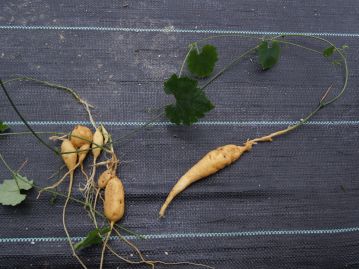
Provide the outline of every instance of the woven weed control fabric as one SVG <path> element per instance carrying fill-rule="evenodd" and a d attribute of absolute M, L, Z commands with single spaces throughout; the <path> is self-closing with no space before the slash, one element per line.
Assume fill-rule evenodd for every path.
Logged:
<path fill-rule="evenodd" d="M 358 39 L 358 16 L 359 6 L 357 1 L 315 1 L 305 2 L 273 1 L 56 1 L 5 1 L 0 2 L 0 41 L 1 79 L 7 79 L 19 74 L 62 84 L 71 87 L 96 107 L 93 113 L 96 121 L 103 122 L 115 138 L 123 136 L 149 120 L 172 99 L 163 93 L 163 81 L 179 69 L 189 43 L 213 34 L 228 33 L 247 33 L 254 37 L 277 33 L 310 33 L 328 38 L 336 44 L 349 46 L 347 53 L 350 71 L 348 91 L 338 102 L 324 109 L 308 124 L 273 142 L 256 146 L 238 162 L 205 180 L 195 184 L 178 197 L 170 207 L 165 219 L 158 219 L 158 211 L 169 190 L 181 175 L 203 155 L 213 148 L 230 143 L 241 144 L 246 140 L 283 128 L 303 117 L 316 106 L 323 93 L 331 84 L 337 90 L 342 80 L 341 68 L 330 65 L 322 56 L 291 47 L 283 48 L 280 64 L 268 72 L 261 71 L 254 56 L 243 60 L 207 88 L 206 92 L 217 107 L 193 127 L 173 126 L 163 119 L 115 147 L 122 161 L 119 174 L 126 188 L 126 215 L 120 224 L 145 236 L 145 241 L 130 237 L 140 248 L 148 259 L 174 262 L 187 261 L 207 264 L 221 269 L 254 268 L 359 268 L 359 146 Z M 51 195 L 43 194 L 38 200 L 34 189 L 26 201 L 17 207 L 0 207 L 0 268 L 80 268 L 69 248 L 61 222 L 63 199 L 59 197 L 54 205 L 50 204 Z M 14 102 L 35 130 L 68 132 L 78 123 L 90 125 L 85 110 L 66 93 L 29 82 L 14 82 L 7 85 Z M 15 170 L 26 158 L 28 162 L 22 173 L 43 187 L 57 179 L 46 179 L 62 165 L 61 160 L 30 136 L 0 137 L 0 151 Z M 236 56 L 255 44 L 256 40 L 228 37 L 212 40 L 219 53 L 217 71 Z M 81 205 L 71 203 L 68 209 L 68 229 L 76 242 L 94 228 Z M 0 120 L 6 121 L 13 132 L 26 130 L 8 102 L 4 94 L 0 92 Z M 79 253 L 89 268 L 99 268 L 100 247 L 92 247 Z M 148 268 L 144 265 L 131 266 L 108 254 L 105 260 L 105 268 Z M 134 259 L 137 255 L 114 237 L 109 243 L 122 255 Z M 322 44 L 299 37 L 298 42 L 322 50 Z M 73 197 L 81 198 L 78 187 L 83 178 L 77 173 Z M 1 180 L 11 177 L 5 167 L 0 165 Z M 57 189 L 66 193 L 68 181 Z M 195 268 L 189 265 L 178 265 L 171 268 Z"/>

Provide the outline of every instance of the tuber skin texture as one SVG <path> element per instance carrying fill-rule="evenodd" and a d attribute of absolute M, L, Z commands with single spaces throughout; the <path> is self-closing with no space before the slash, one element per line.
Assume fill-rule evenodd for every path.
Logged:
<path fill-rule="evenodd" d="M 93 135 L 91 131 L 88 127 L 80 125 L 77 125 L 73 130 L 70 135 L 70 139 L 73 145 L 77 148 L 79 148 L 85 144 L 91 144 L 91 143 L 93 139 Z"/>
<path fill-rule="evenodd" d="M 165 202 L 162 206 L 159 213 L 160 217 L 163 217 L 167 208 L 173 199 L 180 193 L 193 183 L 199 180 L 215 173 L 229 165 L 238 160 L 243 153 L 250 150 L 255 142 L 251 141 L 247 141 L 243 146 L 239 146 L 230 144 L 218 148 L 209 152 L 199 161 L 182 176 L 174 186 L 167 197 Z"/>
<path fill-rule="evenodd" d="M 106 217 L 112 224 L 117 222 L 118 221 L 123 217 L 125 210 L 125 194 L 124 187 L 121 181 L 118 177 L 114 176 L 109 181 L 106 186 L 105 190 L 104 205 L 104 213 Z"/>
<path fill-rule="evenodd" d="M 66 139 L 64 139 L 61 145 L 61 153 L 71 152 L 72 153 L 63 154 L 61 155 L 64 162 L 69 171 L 73 171 L 76 167 L 77 161 L 77 155 L 75 147 L 73 145 L 70 140 Z"/>
<path fill-rule="evenodd" d="M 101 152 L 101 148 L 98 146 L 103 146 L 104 142 L 104 138 L 102 133 L 100 129 L 101 128 L 97 128 L 93 136 L 93 143 L 95 144 L 92 144 L 92 153 L 94 157 L 94 159 L 97 159 Z"/>
<path fill-rule="evenodd" d="M 86 157 L 90 147 L 90 144 L 86 144 L 82 145 L 79 149 L 78 155 L 79 159 L 78 162 L 81 166 L 83 162 Z"/>
<path fill-rule="evenodd" d="M 104 171 L 99 177 L 98 180 L 98 187 L 101 189 L 105 188 L 108 183 L 109 182 L 111 178 L 115 177 L 111 171 L 112 170 L 108 170 Z"/>

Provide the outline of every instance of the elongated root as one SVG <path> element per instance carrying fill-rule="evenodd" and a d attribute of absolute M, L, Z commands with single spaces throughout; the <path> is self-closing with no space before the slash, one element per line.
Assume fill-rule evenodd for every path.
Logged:
<path fill-rule="evenodd" d="M 72 250 L 73 255 L 79 262 L 84 269 L 87 269 L 86 265 L 83 262 L 79 256 L 77 255 L 71 240 L 71 238 L 68 231 L 66 223 L 66 211 L 68 203 L 69 202 L 72 190 L 73 182 L 73 170 L 70 174 L 70 181 L 69 185 L 68 194 L 63 208 L 62 219 L 63 226 L 70 246 Z"/>
<path fill-rule="evenodd" d="M 142 253 L 138 248 L 138 247 L 133 244 L 133 243 L 128 240 L 122 235 L 120 233 L 115 227 L 114 229 L 115 233 L 116 233 L 121 240 L 122 240 L 136 252 L 139 256 L 141 260 L 141 262 L 150 265 L 153 269 L 154 267 L 154 263 L 145 259 Z"/>
<path fill-rule="evenodd" d="M 174 186 L 170 192 L 161 208 L 159 213 L 160 217 L 163 217 L 167 208 L 172 201 L 177 195 L 183 191 L 189 186 L 195 182 L 199 180 L 215 173 L 227 166 L 231 164 L 240 158 L 242 154 L 252 149 L 252 147 L 256 142 L 249 140 L 243 146 L 231 145 L 226 145 L 213 150 L 208 153 L 199 161 L 182 176 Z"/>
<path fill-rule="evenodd" d="M 132 261 L 120 255 L 114 251 L 111 247 L 107 245 L 107 249 L 114 255 L 123 261 L 130 264 L 142 264 L 145 262 L 143 261 Z M 151 264 L 151 267 L 154 268 L 154 266 L 155 265 Z"/>
<path fill-rule="evenodd" d="M 112 221 L 110 224 L 110 230 L 107 234 L 103 244 L 102 252 L 101 252 L 100 269 L 102 269 L 103 268 L 104 256 L 106 248 L 108 241 L 113 229 L 113 227 L 115 223 Z"/>
<path fill-rule="evenodd" d="M 239 159 L 243 153 L 251 150 L 253 145 L 257 144 L 259 142 L 271 142 L 273 138 L 278 136 L 283 135 L 299 127 L 302 123 L 298 123 L 287 128 L 283 130 L 278 131 L 265 136 L 249 140 L 242 146 L 232 145 L 226 145 L 218 148 L 209 152 L 182 176 L 174 186 L 168 195 L 166 199 L 159 212 L 160 217 L 163 217 L 167 208 L 174 198 L 180 193 L 193 183 L 197 181 L 215 173 Z"/>
<path fill-rule="evenodd" d="M 172 265 L 190 265 L 202 267 L 209 268 L 213 269 L 214 267 L 207 265 L 198 263 L 186 262 L 167 262 L 155 260 L 146 260 L 142 253 L 137 246 L 128 240 L 115 228 L 113 228 L 113 229 L 120 239 L 122 240 L 136 252 L 139 256 L 141 260 L 142 261 L 136 262 L 131 261 L 131 263 L 137 263 L 135 264 L 142 263 L 146 264 L 154 268 L 155 264 Z M 118 255 L 114 254 L 114 255 L 127 262 L 129 260 Z M 114 253 L 113 251 L 110 252 Z"/>
<path fill-rule="evenodd" d="M 81 170 L 81 171 L 84 176 L 86 180 L 86 183 L 89 179 L 89 177 L 84 169 L 84 166 L 82 162 L 80 166 Z"/>
<path fill-rule="evenodd" d="M 194 266 L 207 268 L 211 269 L 215 269 L 215 267 L 204 264 L 199 263 L 187 262 L 171 262 L 155 261 L 150 261 L 154 264 L 172 265 L 192 265 Z"/>

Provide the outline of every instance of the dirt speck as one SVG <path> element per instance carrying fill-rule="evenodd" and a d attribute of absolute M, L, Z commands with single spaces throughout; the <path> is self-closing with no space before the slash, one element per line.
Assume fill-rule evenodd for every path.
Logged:
<path fill-rule="evenodd" d="M 65 36 L 61 33 L 60 32 L 59 37 L 60 41 L 64 41 L 65 40 Z"/>

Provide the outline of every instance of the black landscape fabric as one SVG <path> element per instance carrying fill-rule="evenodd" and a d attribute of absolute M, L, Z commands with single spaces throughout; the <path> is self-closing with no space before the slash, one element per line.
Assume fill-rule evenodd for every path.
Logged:
<path fill-rule="evenodd" d="M 181 175 L 209 150 L 225 144 L 242 144 L 246 140 L 278 130 L 302 118 L 316 106 L 324 92 L 333 83 L 333 95 L 342 84 L 342 68 L 331 65 L 322 55 L 284 45 L 278 65 L 266 72 L 262 72 L 254 55 L 237 64 L 205 90 L 217 107 L 193 127 L 173 126 L 163 117 L 155 124 L 114 147 L 122 160 L 119 173 L 126 189 L 126 215 L 120 224 L 148 238 L 143 240 L 132 238 L 148 259 L 172 262 L 188 261 L 206 264 L 220 269 L 256 268 L 359 268 L 359 101 L 358 97 L 359 45 L 359 1 L 239 1 L 235 0 L 161 1 L 77 1 L 3 0 L 0 4 L 0 76 L 4 81 L 18 74 L 58 83 L 76 89 L 81 96 L 96 107 L 93 112 L 96 121 L 102 122 L 117 139 L 149 120 L 173 99 L 163 93 L 163 81 L 179 70 L 189 43 L 214 34 L 245 31 L 253 38 L 283 32 L 313 33 L 329 39 L 339 46 L 346 44 L 350 74 L 347 92 L 340 100 L 319 112 L 310 123 L 272 142 L 256 146 L 236 163 L 215 175 L 195 184 L 174 200 L 163 219 L 158 219 L 158 211 L 169 190 Z M 43 194 L 38 200 L 36 191 L 32 190 L 27 200 L 17 207 L 0 207 L 0 268 L 80 268 L 69 247 L 61 222 L 63 199 L 59 197 L 54 205 L 50 204 L 51 195 Z M 36 131 L 52 131 L 69 132 L 76 123 L 89 124 L 85 110 L 66 93 L 30 82 L 12 82 L 6 86 L 19 109 Z M 41 186 L 51 185 L 57 178 L 48 179 L 62 164 L 60 159 L 30 136 L 0 137 L 0 151 L 15 170 L 25 159 L 29 161 L 21 172 Z M 216 72 L 236 56 L 256 44 L 257 40 L 237 37 L 223 37 L 209 42 L 218 47 L 219 57 Z M 82 206 L 71 202 L 68 211 L 68 226 L 75 243 L 94 227 Z M 26 131 L 2 91 L 0 97 L 0 120 L 6 121 L 13 131 Z M 89 268 L 98 268 L 101 247 L 92 247 L 79 253 Z M 108 253 L 105 260 L 105 268 L 149 268 L 145 265 L 129 265 Z M 114 239 L 109 242 L 120 254 L 133 260 L 139 259 L 121 240 Z M 296 42 L 322 50 L 323 44 L 309 39 L 295 38 Z M 78 188 L 83 179 L 78 172 L 73 196 L 82 198 Z M 9 178 L 9 173 L 2 164 L 0 170 L 1 180 Z M 69 181 L 65 181 L 58 190 L 66 193 Z M 196 268 L 192 265 L 176 265 L 171 268 Z"/>

